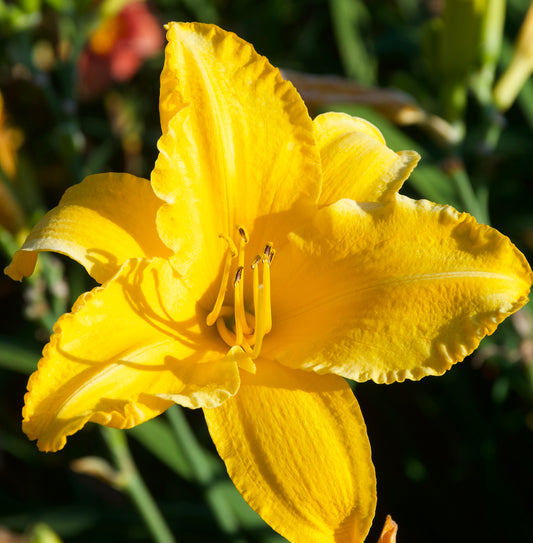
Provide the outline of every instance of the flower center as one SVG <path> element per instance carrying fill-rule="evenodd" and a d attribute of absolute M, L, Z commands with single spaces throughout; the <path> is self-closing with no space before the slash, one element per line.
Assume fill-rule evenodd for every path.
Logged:
<path fill-rule="evenodd" d="M 238 225 L 239 241 L 239 247 L 227 236 L 223 234 L 218 235 L 227 243 L 227 249 L 222 277 L 216 300 L 213 309 L 208 315 L 206 321 L 208 326 L 216 325 L 219 335 L 229 347 L 240 347 L 252 361 L 259 356 L 264 336 L 272 329 L 270 282 L 270 268 L 275 252 L 271 242 L 267 244 L 262 254 L 255 257 L 251 263 L 253 287 L 253 314 L 246 311 L 244 297 L 245 261 L 245 247 L 248 242 L 248 235 L 244 227 Z M 233 306 L 224 304 L 234 258 L 237 258 L 237 267 L 233 278 L 234 298 Z"/>

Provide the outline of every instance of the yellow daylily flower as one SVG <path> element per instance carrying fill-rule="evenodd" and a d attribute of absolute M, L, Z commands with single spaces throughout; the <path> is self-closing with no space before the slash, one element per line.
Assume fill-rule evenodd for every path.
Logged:
<path fill-rule="evenodd" d="M 476 348 L 482 338 L 526 302 L 533 275 L 525 259 L 504 235 L 451 208 L 400 196 L 398 191 L 418 160 L 416 152 L 391 152 L 377 129 L 365 121 L 333 112 L 311 119 L 297 91 L 251 45 L 213 25 L 169 23 L 160 99 L 162 134 L 151 182 L 125 174 L 94 175 L 67 190 L 61 201 L 36 226 L 5 272 L 15 280 L 31 274 L 39 251 L 58 251 L 80 262 L 101 285 L 78 299 L 70 313 L 60 317 L 38 368 L 29 381 L 24 410 L 23 430 L 45 451 L 61 449 L 69 436 L 90 421 L 125 429 L 158 415 L 174 403 L 204 409 L 209 431 L 233 481 L 248 502 L 274 529 L 293 542 L 361 542 L 369 531 L 376 505 L 376 484 L 365 424 L 353 393 L 344 378 L 381 383 L 441 374 Z"/>

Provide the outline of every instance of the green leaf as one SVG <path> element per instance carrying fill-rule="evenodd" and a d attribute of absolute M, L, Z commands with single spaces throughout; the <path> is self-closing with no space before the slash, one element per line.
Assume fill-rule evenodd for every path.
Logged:
<path fill-rule="evenodd" d="M 367 51 L 362 35 L 363 28 L 370 21 L 370 15 L 362 1 L 355 0 L 330 0 L 330 8 L 333 26 L 339 51 L 346 73 L 349 77 L 362 84 L 371 84 L 375 82 L 376 64 Z"/>
<path fill-rule="evenodd" d="M 11 370 L 27 374 L 31 373 L 37 369 L 37 362 L 40 358 L 40 354 L 32 350 L 22 347 L 4 339 L 0 339 L 0 367 Z"/>
<path fill-rule="evenodd" d="M 161 419 L 152 419 L 127 431 L 127 433 L 133 437 L 138 441 L 163 463 L 183 478 L 190 480 L 192 476 L 189 465 L 182 448 L 176 440 L 173 432 L 168 424 Z"/>

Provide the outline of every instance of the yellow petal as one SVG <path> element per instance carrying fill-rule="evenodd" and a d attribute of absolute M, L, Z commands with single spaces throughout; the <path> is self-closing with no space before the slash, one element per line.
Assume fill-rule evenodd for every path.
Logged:
<path fill-rule="evenodd" d="M 263 355 L 277 358 L 292 367 L 312 368 L 320 372 L 330 371 L 360 381 L 371 379 L 379 383 L 414 379 L 441 374 L 474 350 L 484 336 L 493 332 L 501 321 L 526 303 L 533 275 L 524 257 L 505 236 L 485 225 L 479 225 L 469 214 L 461 214 L 449 207 L 398 197 L 397 203 L 360 205 L 350 200 L 343 200 L 320 211 L 314 224 L 295 243 L 294 251 L 278 255 L 272 274 L 273 326 L 263 345 Z"/>
<path fill-rule="evenodd" d="M 330 375 L 319 375 L 289 369 L 261 358 L 257 364 L 256 376 L 243 372 L 239 393 L 218 408 L 204 410 L 210 433 L 235 485 L 251 506 L 277 531 L 293 543 L 362 542 L 370 527 L 375 509 L 376 497 L 375 477 L 365 425 L 358 405 L 349 387 L 343 379 Z"/>
<path fill-rule="evenodd" d="M 158 226 L 161 237 L 175 252 L 180 252 L 180 263 L 183 270 L 190 263 L 209 255 L 210 268 L 217 272 L 224 246 L 217 237 L 221 233 L 234 238 L 236 225 L 244 225 L 253 243 L 265 245 L 275 225 L 294 224 L 297 220 L 296 208 L 317 200 L 321 181 L 319 154 L 315 144 L 313 124 L 301 99 L 291 83 L 283 80 L 278 70 L 271 66 L 266 58 L 258 55 L 250 44 L 214 25 L 170 23 L 164 68 L 161 77 L 160 111 L 163 134 L 158 146 L 160 151 L 152 176 L 155 193 L 168 203 L 158 213 Z"/>
<path fill-rule="evenodd" d="M 420 157 L 415 151 L 403 151 L 396 153 L 387 147 L 379 130 L 369 122 L 343 113 L 330 112 L 318 116 L 314 121 L 321 158 L 324 178 L 319 205 L 327 205 L 343 198 L 349 198 L 360 202 L 383 201 L 391 199 L 398 191 L 416 165 Z"/>
<path fill-rule="evenodd" d="M 32 230 L 21 249 L 15 253 L 14 259 L 5 271 L 12 279 L 19 280 L 32 274 L 39 251 L 53 251 L 67 255 L 82 264 L 91 276 L 99 282 L 107 281 L 128 258 L 160 256 L 165 257 L 170 255 L 168 248 L 161 242 L 156 229 L 156 213 L 161 202 L 154 194 L 148 181 L 128 174 L 108 173 L 89 176 L 80 183 L 71 187 L 66 191 L 58 205 L 45 215 Z"/>
<path fill-rule="evenodd" d="M 131 427 L 159 414 L 171 405 L 172 400 L 188 407 L 216 406 L 237 391 L 240 382 L 236 361 L 224 356 L 227 348 L 212 329 L 204 325 L 196 316 L 198 293 L 192 288 L 186 288 L 167 261 L 160 259 L 151 261 L 137 259 L 127 261 L 116 276 L 107 284 L 81 296 L 73 307 L 72 313 L 63 315 L 57 322 L 50 343 L 46 346 L 37 371 L 31 376 L 25 400 L 23 429 L 30 439 L 37 439 L 40 450 L 53 451 L 63 447 L 67 436 L 77 431 L 88 421 L 118 428 Z"/>
<path fill-rule="evenodd" d="M 387 515 L 385 523 L 378 543 L 396 543 L 396 539 L 398 528 L 397 524 L 390 515 Z"/>

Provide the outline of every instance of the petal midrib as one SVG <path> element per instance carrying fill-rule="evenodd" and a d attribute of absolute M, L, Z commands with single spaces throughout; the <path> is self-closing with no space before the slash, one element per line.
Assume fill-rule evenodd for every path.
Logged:
<path fill-rule="evenodd" d="M 467 270 L 465 271 L 455 271 L 391 277 L 387 279 L 382 280 L 378 283 L 363 285 L 365 286 L 351 288 L 350 293 L 355 294 L 375 290 L 394 284 L 406 284 L 421 281 L 440 281 L 469 278 L 467 279 L 480 278 L 498 280 L 513 283 L 521 280 L 513 276 L 500 273 Z M 276 324 L 288 320 L 300 317 L 311 311 L 328 306 L 332 306 L 346 299 L 346 292 L 341 292 L 327 297 L 323 297 L 312 304 L 307 304 L 296 311 L 286 312 L 282 315 L 276 318 Z"/>

